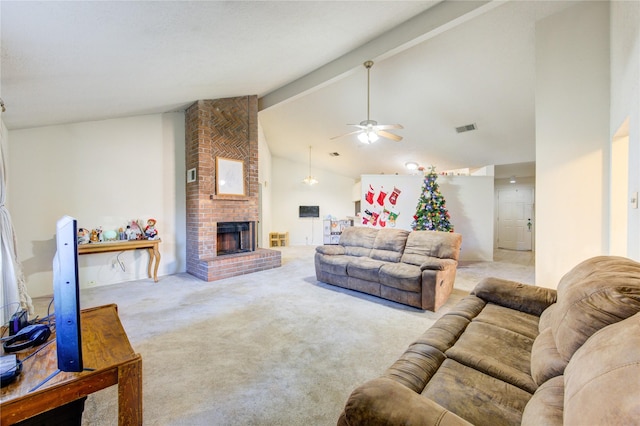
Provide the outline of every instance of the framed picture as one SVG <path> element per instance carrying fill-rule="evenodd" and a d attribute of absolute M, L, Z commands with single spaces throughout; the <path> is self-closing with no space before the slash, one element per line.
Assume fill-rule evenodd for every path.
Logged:
<path fill-rule="evenodd" d="M 216 157 L 216 179 L 217 195 L 245 195 L 244 184 L 243 161 L 230 159 L 221 157 Z"/>

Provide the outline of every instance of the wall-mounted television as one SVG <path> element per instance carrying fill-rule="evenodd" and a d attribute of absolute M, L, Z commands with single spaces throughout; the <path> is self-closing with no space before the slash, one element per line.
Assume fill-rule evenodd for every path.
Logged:
<path fill-rule="evenodd" d="M 299 217 L 302 218 L 309 218 L 307 217 L 315 218 L 319 218 L 320 216 L 319 210 L 319 206 L 301 206 L 303 205 L 299 206 Z"/>

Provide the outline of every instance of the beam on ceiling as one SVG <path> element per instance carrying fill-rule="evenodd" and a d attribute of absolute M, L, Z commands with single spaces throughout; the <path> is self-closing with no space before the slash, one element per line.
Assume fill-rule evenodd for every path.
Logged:
<path fill-rule="evenodd" d="M 380 60 L 390 57 L 486 12 L 504 3 L 503 0 L 473 0 L 469 1 L 442 1 L 403 23 L 361 46 L 309 73 L 259 98 L 259 110 L 261 111 L 284 102 L 293 100 L 310 92 L 328 85 L 335 81 L 344 77 L 358 68 L 367 60 Z"/>

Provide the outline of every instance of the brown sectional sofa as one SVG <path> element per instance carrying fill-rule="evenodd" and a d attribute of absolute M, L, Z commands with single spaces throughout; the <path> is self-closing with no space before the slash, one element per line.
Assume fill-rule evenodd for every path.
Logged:
<path fill-rule="evenodd" d="M 362 227 L 349 227 L 344 230 L 337 245 L 325 245 L 316 247 L 315 262 L 316 277 L 319 281 L 366 293 L 422 309 L 436 311 L 448 298 L 453 287 L 462 238 L 460 234 L 435 231 L 410 231 L 395 229 L 378 229 Z"/>
<path fill-rule="evenodd" d="M 364 384 L 353 391 L 338 422 L 339 425 L 509 425 L 623 425 L 640 424 L 640 264 L 622 257 L 600 256 L 581 262 L 561 279 L 557 291 L 494 278 L 481 281 L 469 296 L 463 299 L 413 343 L 400 358 L 380 377 Z"/>

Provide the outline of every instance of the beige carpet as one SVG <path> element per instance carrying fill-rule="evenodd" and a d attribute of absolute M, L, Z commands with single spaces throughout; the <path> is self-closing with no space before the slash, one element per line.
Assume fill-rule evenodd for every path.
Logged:
<path fill-rule="evenodd" d="M 209 283 L 197 279 L 187 274 L 161 277 L 159 282 L 144 280 L 82 290 L 81 304 L 83 308 L 111 303 L 118 304 L 120 315 L 133 347 L 143 358 L 144 424 L 154 425 L 334 425 L 350 392 L 362 382 L 380 375 L 405 349 L 409 344 L 471 290 L 477 281 L 488 274 L 533 284 L 533 265 L 531 253 L 498 251 L 495 262 L 468 262 L 460 265 L 454 292 L 446 305 L 436 313 L 420 310 L 317 282 L 315 278 L 313 262 L 314 246 L 281 247 L 283 263 L 281 268 Z M 88 397 L 83 418 L 84 425 L 117 425 L 117 389 L 113 387 Z M 45 313 L 49 298 L 35 299 L 40 314 Z"/>

